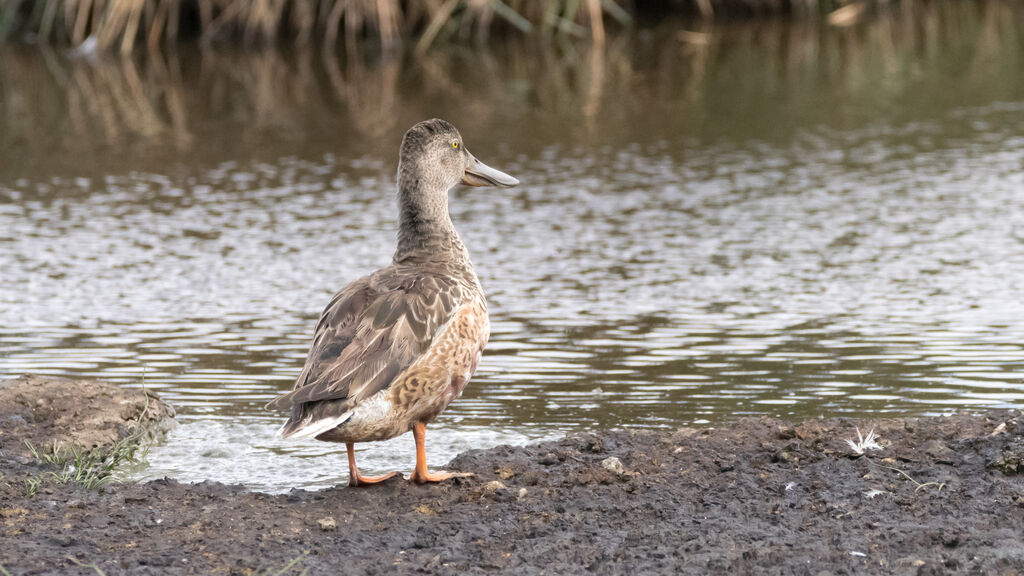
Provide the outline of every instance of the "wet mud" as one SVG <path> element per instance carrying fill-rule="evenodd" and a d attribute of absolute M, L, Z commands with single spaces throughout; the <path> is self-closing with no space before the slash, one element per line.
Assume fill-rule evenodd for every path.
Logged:
<path fill-rule="evenodd" d="M 69 379 L 37 375 L 26 375 L 15 379 L 0 381 L 0 458 L 11 460 L 25 460 L 31 453 L 29 445 L 40 451 L 74 445 L 87 450 L 108 447 L 135 435 L 146 433 L 157 436 L 173 424 L 174 410 L 151 391 L 126 389 L 104 382 L 95 380 Z"/>
<path fill-rule="evenodd" d="M 170 479 L 138 484 L 109 484 L 99 491 L 68 483 L 43 482 L 31 497 L 24 492 L 24 478 L 46 472 L 44 464 L 18 464 L 5 454 L 0 483 L 0 565 L 11 574 L 258 574 L 416 573 L 617 574 L 625 573 L 868 574 L 1021 573 L 1024 567 L 1024 420 L 1019 412 L 877 420 L 827 419 L 792 423 L 766 418 L 742 420 L 712 429 L 616 430 L 577 434 L 555 441 L 521 447 L 500 447 L 461 454 L 447 468 L 476 474 L 437 485 L 415 486 L 398 477 L 376 486 L 271 495 L 211 482 L 188 485 Z M 858 454 L 845 440 L 856 440 L 874 429 L 876 446 Z"/>

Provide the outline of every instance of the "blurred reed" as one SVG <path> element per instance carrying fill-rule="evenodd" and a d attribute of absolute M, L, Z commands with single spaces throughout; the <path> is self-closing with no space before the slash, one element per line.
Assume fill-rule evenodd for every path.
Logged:
<path fill-rule="evenodd" d="M 0 0 L 0 39 L 29 35 L 38 42 L 76 47 L 86 51 L 116 49 L 127 54 L 143 44 L 150 48 L 192 37 L 207 42 L 228 39 L 240 40 L 248 45 L 287 39 L 303 44 L 318 40 L 332 47 L 342 35 L 349 46 L 364 39 L 375 39 L 384 47 L 393 47 L 403 39 L 418 35 L 417 46 L 423 51 L 437 39 L 474 37 L 485 39 L 496 26 L 528 33 L 590 35 L 597 44 L 605 41 L 604 17 L 627 25 L 631 14 L 612 0 L 202 0 Z"/>
<path fill-rule="evenodd" d="M 513 31 L 523 35 L 588 37 L 598 46 L 606 41 L 605 21 L 620 27 L 629 26 L 635 18 L 661 19 L 667 16 L 693 16 L 706 20 L 728 16 L 787 15 L 814 19 L 821 15 L 827 24 L 839 27 L 855 25 L 876 11 L 890 6 L 890 0 L 363 0 L 0 0 L 0 39 L 27 38 L 45 44 L 74 47 L 83 52 L 118 50 L 126 54 L 146 45 L 150 50 L 198 37 L 203 43 L 234 40 L 249 45 L 288 41 L 303 45 L 318 41 L 332 47 L 343 37 L 348 48 L 368 39 L 387 49 L 410 39 L 421 53 L 438 40 L 486 39 L 493 31 Z M 899 5 L 912 8 L 932 0 L 900 0 Z"/>
<path fill-rule="evenodd" d="M 240 51 L 192 48 L 125 58 L 70 59 L 51 50 L 11 47 L 0 54 L 0 164 L 18 172 L 59 149 L 78 172 L 88 159 L 119 163 L 122 155 L 152 156 L 154 162 L 167 162 L 170 153 L 212 161 L 233 156 L 240 150 L 290 149 L 300 155 L 306 142 L 312 151 L 344 141 L 360 148 L 354 154 L 393 147 L 392 137 L 404 126 L 442 110 L 456 110 L 465 125 L 492 126 L 496 115 L 531 119 L 539 141 L 589 141 L 596 125 L 612 126 L 600 132 L 628 134 L 644 130 L 645 123 L 671 123 L 681 132 L 699 134 L 710 107 L 752 111 L 736 122 L 775 122 L 757 113 L 750 94 L 786 93 L 794 114 L 807 114 L 800 104 L 825 99 L 833 102 L 827 122 L 876 117 L 892 102 L 937 99 L 944 95 L 928 82 L 950 70 L 962 70 L 962 92 L 955 95 L 967 104 L 973 82 L 1001 91 L 985 97 L 1011 99 L 1020 92 L 1010 71 L 1024 66 L 1024 14 L 1015 2 L 969 3 L 950 0 L 915 7 L 891 6 L 857 28 L 832 28 L 809 21 L 724 22 L 682 29 L 675 23 L 650 29 L 643 40 L 634 35 L 612 35 L 602 48 L 585 41 L 550 44 L 512 35 L 469 52 L 455 48 L 434 50 L 418 58 L 408 58 L 311 49 Z M 715 134 L 728 133 L 729 125 L 715 125 Z M 338 139 L 338 132 L 361 136 Z"/>

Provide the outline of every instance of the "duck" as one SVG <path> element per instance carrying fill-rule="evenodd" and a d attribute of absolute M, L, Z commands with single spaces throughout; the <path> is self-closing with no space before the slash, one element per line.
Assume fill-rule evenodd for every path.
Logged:
<path fill-rule="evenodd" d="M 318 319 L 305 363 L 292 388 L 266 405 L 268 409 L 291 411 L 279 434 L 284 438 L 316 440 L 346 444 L 350 487 L 367 486 L 386 481 L 398 472 L 364 477 L 356 464 L 354 444 L 389 439 L 412 431 L 416 449 L 416 465 L 408 479 L 415 484 L 434 483 L 465 475 L 443 471 L 430 473 L 426 464 L 425 428 L 454 400 L 460 396 L 477 369 L 490 334 L 487 303 L 467 249 L 454 226 L 449 210 L 449 191 L 461 183 L 467 186 L 508 188 L 520 184 L 516 178 L 484 164 L 469 152 L 459 131 L 448 121 L 436 118 L 417 123 L 405 133 L 399 149 L 398 194 L 399 223 L 396 248 L 391 264 L 356 280 L 335 293 Z"/>

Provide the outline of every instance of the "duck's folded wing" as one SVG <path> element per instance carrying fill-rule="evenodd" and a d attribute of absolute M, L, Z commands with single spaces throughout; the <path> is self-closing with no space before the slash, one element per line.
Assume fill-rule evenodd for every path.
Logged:
<path fill-rule="evenodd" d="M 463 301 L 460 284 L 452 280 L 435 276 L 421 276 L 405 279 L 396 274 L 371 275 L 355 282 L 336 294 L 321 316 L 306 363 L 291 392 L 276 399 L 266 406 L 272 409 L 284 409 L 306 403 L 328 400 L 346 400 L 349 407 L 385 388 L 428 349 L 435 335 L 453 316 Z"/>

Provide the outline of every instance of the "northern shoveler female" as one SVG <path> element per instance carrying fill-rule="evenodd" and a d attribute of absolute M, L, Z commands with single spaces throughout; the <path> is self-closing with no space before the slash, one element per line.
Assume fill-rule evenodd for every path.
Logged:
<path fill-rule="evenodd" d="M 397 250 L 390 265 L 355 281 L 335 294 L 319 319 L 306 362 L 291 391 L 269 403 L 267 408 L 292 410 L 280 433 L 286 438 L 309 438 L 346 444 L 351 486 L 370 485 L 390 478 L 395 472 L 375 477 L 361 476 L 356 465 L 353 443 L 389 439 L 412 429 L 416 445 L 416 467 L 409 480 L 419 483 L 444 481 L 455 474 L 428 472 L 425 453 L 425 427 L 461 393 L 476 370 L 490 332 L 485 298 L 467 251 L 452 222 L 448 207 L 448 191 L 461 182 L 471 186 L 512 187 L 519 181 L 478 161 L 466 148 L 459 132 L 448 121 L 433 119 L 418 123 L 406 132 L 401 145 L 398 178 L 399 229 Z"/>

